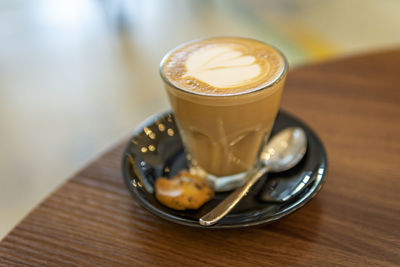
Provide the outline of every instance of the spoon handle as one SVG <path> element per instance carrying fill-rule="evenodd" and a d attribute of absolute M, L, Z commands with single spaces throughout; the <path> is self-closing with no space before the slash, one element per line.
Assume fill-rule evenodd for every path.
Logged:
<path fill-rule="evenodd" d="M 204 226 L 210 226 L 215 224 L 234 208 L 239 201 L 245 196 L 246 196 L 249 190 L 264 174 L 268 172 L 268 167 L 263 167 L 257 171 L 254 175 L 251 175 L 255 172 L 251 172 L 246 176 L 251 176 L 244 185 L 238 188 L 222 201 L 218 205 L 205 215 L 199 219 L 199 223 Z"/>

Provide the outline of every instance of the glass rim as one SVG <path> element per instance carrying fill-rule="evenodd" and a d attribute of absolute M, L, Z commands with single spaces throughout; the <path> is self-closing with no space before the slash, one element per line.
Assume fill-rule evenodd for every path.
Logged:
<path fill-rule="evenodd" d="M 162 59 L 160 63 L 159 70 L 161 76 L 164 82 L 170 86 L 170 87 L 175 89 L 184 93 L 206 97 L 232 97 L 242 95 L 246 95 L 258 92 L 269 88 L 280 82 L 286 75 L 288 71 L 288 63 L 287 59 L 281 51 L 274 46 L 262 41 L 257 40 L 252 38 L 243 37 L 223 36 L 218 36 L 216 37 L 210 37 L 200 38 L 192 40 L 185 42 L 170 50 Z M 179 87 L 171 82 L 166 76 L 164 72 L 164 68 L 163 67 L 165 63 L 173 53 L 182 48 L 190 44 L 202 41 L 214 39 L 219 39 L 222 38 L 227 38 L 242 39 L 254 41 L 265 45 L 270 47 L 279 53 L 283 61 L 283 67 L 281 71 L 276 78 L 272 80 L 268 83 L 261 87 L 253 90 L 230 94 L 217 95 L 213 95 L 186 90 L 186 89 Z"/>

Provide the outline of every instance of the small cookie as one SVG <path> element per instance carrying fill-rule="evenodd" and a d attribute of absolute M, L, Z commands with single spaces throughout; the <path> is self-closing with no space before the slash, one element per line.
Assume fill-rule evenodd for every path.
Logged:
<path fill-rule="evenodd" d="M 182 171 L 177 175 L 170 179 L 165 178 L 161 177 L 156 180 L 155 187 L 155 195 L 158 201 L 159 201 L 164 205 L 168 207 L 176 210 L 197 209 L 212 198 L 214 196 L 214 192 L 207 184 L 203 179 L 192 174 L 186 171 Z"/>

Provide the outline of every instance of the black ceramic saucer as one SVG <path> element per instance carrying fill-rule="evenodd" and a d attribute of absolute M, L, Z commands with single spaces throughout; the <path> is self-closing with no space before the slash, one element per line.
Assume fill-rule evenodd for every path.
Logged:
<path fill-rule="evenodd" d="M 187 163 L 180 136 L 172 113 L 169 111 L 153 116 L 145 121 L 138 127 L 130 141 L 123 155 L 122 168 L 123 176 L 127 186 L 136 200 L 145 208 L 157 216 L 179 224 L 205 228 L 198 223 L 199 218 L 210 210 L 230 193 L 219 193 L 210 201 L 197 210 L 183 211 L 172 210 L 159 203 L 155 198 L 153 185 L 158 176 L 171 177 L 177 174 L 181 169 L 186 168 Z M 265 176 L 254 186 L 246 197 L 226 216 L 217 224 L 208 228 L 236 228 L 259 225 L 273 222 L 296 211 L 310 201 L 320 190 L 326 177 L 327 159 L 323 145 L 315 133 L 301 121 L 281 110 L 277 116 L 271 135 L 287 127 L 296 126 L 301 127 L 306 131 L 308 138 L 308 150 L 303 160 L 294 168 L 285 172 L 273 174 L 268 174 L 268 180 Z M 316 179 L 297 196 L 288 202 L 280 203 L 266 202 L 262 201 L 261 194 L 264 190 L 264 186 L 276 185 L 281 188 L 292 183 L 306 174 Z"/>

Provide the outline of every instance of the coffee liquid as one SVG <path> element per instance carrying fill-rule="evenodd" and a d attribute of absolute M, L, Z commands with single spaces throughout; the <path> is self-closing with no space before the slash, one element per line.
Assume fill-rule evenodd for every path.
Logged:
<path fill-rule="evenodd" d="M 177 48 L 164 58 L 161 67 L 161 72 L 166 84 L 168 95 L 186 148 L 192 157 L 192 164 L 203 169 L 208 173 L 218 177 L 233 175 L 246 171 L 255 163 L 261 146 L 267 140 L 279 107 L 287 66 L 283 57 L 277 50 L 263 43 L 253 40 L 241 38 L 212 38 L 190 43 Z"/>

